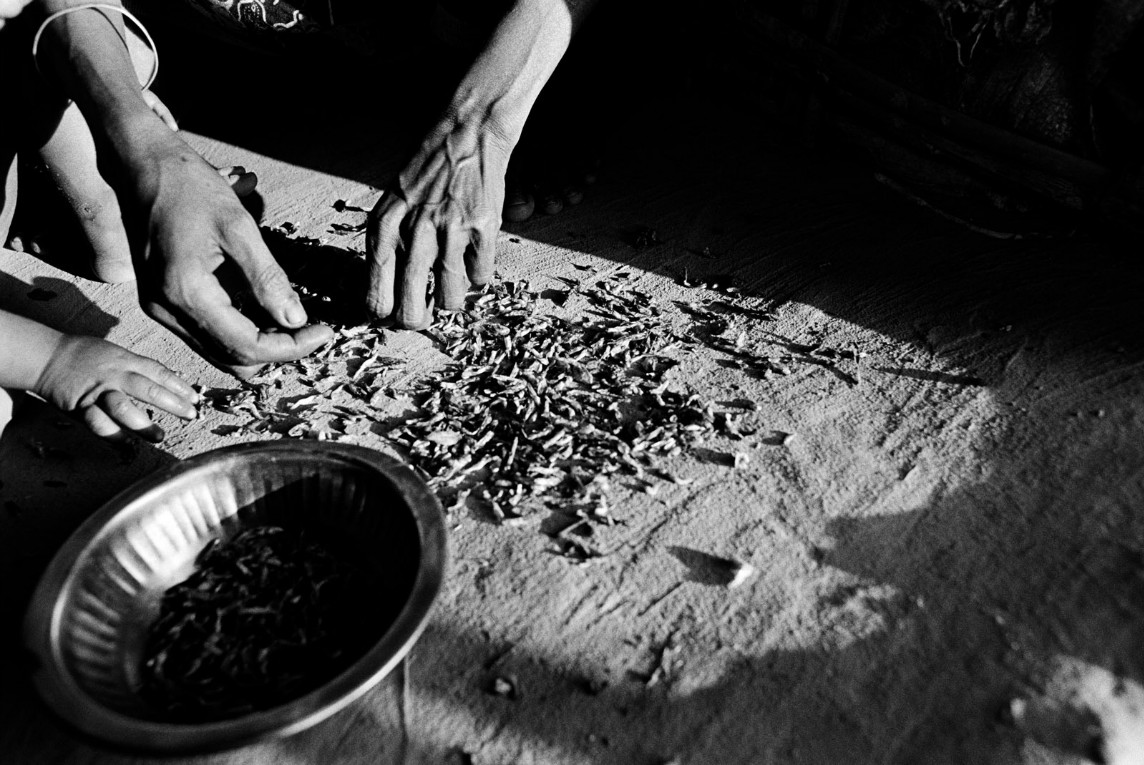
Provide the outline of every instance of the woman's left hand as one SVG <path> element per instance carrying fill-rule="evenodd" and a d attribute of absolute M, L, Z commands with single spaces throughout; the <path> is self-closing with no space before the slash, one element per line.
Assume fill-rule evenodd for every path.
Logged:
<path fill-rule="evenodd" d="M 433 304 L 445 309 L 461 308 L 469 285 L 484 285 L 494 273 L 496 235 L 500 227 L 505 190 L 504 178 L 512 145 L 486 124 L 479 127 L 450 118 L 437 127 L 370 213 L 367 231 L 367 253 L 370 261 L 369 310 L 380 318 L 394 314 L 399 325 L 418 330 L 431 323 Z M 427 294 L 431 272 L 435 281 L 435 298 Z"/>

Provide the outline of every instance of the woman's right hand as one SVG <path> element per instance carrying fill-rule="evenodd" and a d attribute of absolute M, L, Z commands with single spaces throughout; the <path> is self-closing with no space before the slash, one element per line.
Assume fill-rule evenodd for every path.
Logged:
<path fill-rule="evenodd" d="M 239 201 L 235 188 L 178 136 L 164 127 L 137 145 L 125 184 L 129 199 L 125 207 L 142 305 L 147 314 L 180 336 L 209 361 L 242 377 L 266 363 L 293 360 L 307 355 L 329 340 L 333 331 L 321 325 L 306 326 L 307 316 L 287 277 L 266 246 L 255 222 Z M 254 299 L 277 326 L 260 327 L 237 309 L 232 298 L 219 282 L 216 271 L 230 261 L 241 275 Z"/>

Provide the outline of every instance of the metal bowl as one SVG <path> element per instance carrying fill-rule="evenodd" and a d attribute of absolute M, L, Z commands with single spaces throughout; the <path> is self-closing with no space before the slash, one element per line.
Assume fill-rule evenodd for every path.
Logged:
<path fill-rule="evenodd" d="M 32 675 L 40 695 L 59 716 L 83 733 L 119 748 L 156 753 L 212 752 L 301 731 L 329 717 L 374 687 L 404 656 L 421 633 L 440 587 L 447 558 L 443 513 L 435 497 L 406 465 L 363 447 L 313 442 L 278 441 L 229 447 L 196 456 L 136 483 L 91 516 L 60 549 L 39 583 L 25 619 L 25 642 L 38 660 Z M 332 553 L 382 577 L 390 590 L 384 602 L 396 603 L 386 615 L 378 605 L 362 602 L 360 628 L 372 632 L 368 647 L 350 666 L 314 690 L 280 706 L 213 722 L 179 723 L 141 697 L 141 666 L 148 627 L 158 615 L 163 591 L 190 575 L 197 554 L 215 537 L 230 537 L 247 527 L 273 524 L 317 535 Z"/>

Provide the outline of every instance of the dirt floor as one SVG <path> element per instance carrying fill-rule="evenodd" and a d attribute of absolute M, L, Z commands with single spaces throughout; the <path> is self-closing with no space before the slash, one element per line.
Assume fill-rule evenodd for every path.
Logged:
<path fill-rule="evenodd" d="M 293 738 L 186 763 L 799 763 L 1144 763 L 1144 300 L 1138 253 L 1083 235 L 1055 241 L 996 241 L 959 229 L 876 185 L 870 172 L 795 146 L 755 111 L 695 81 L 618 132 L 598 181 L 580 206 L 509 228 L 498 241 L 499 279 L 530 282 L 543 312 L 572 317 L 588 309 L 568 288 L 611 279 L 648 294 L 681 342 L 663 379 L 671 390 L 695 394 L 723 426 L 706 428 L 683 453 L 655 460 L 671 480 L 614 475 L 609 497 L 614 526 L 597 525 L 590 542 L 599 555 L 580 562 L 550 525 L 559 512 L 538 501 L 523 505 L 523 520 L 502 524 L 476 501 L 449 510 L 451 570 L 428 629 L 400 670 L 354 707 Z M 174 460 L 227 444 L 280 435 L 248 433 L 251 414 L 217 411 L 187 425 L 165 420 L 167 442 L 124 455 L 36 401 L 17 395 L 15 415 L 0 439 L 0 556 L 4 638 L 0 762 L 109 763 L 139 762 L 76 739 L 35 702 L 17 646 L 23 603 L 54 550 L 81 519 L 130 482 Z M 357 224 L 365 213 L 333 210 L 336 199 L 369 208 L 404 149 L 358 122 L 330 145 L 292 140 L 289 126 L 261 141 L 187 135 L 214 164 L 242 164 L 259 173 L 264 228 L 289 223 L 331 249 L 361 250 L 362 234 L 332 230 L 333 223 Z M 237 388 L 140 313 L 132 286 L 99 285 L 54 269 L 31 256 L 5 251 L 0 258 L 0 301 L 66 329 L 97 334 L 154 357 L 210 389 Z M 379 353 L 397 360 L 375 384 L 391 391 L 373 416 L 334 438 L 392 451 L 382 434 L 395 416 L 416 411 L 409 391 L 449 361 L 430 334 L 384 330 Z M 282 412 L 314 390 L 287 369 L 266 407 Z M 750 564 L 736 587 L 712 555 Z M 500 678 L 513 692 L 491 692 Z"/>

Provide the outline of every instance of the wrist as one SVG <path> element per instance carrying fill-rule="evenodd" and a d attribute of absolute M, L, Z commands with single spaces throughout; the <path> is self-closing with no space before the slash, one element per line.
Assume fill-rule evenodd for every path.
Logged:
<path fill-rule="evenodd" d="M 504 17 L 457 87 L 446 114 L 455 121 L 474 125 L 481 131 L 500 136 L 512 146 L 517 142 L 534 103 L 564 54 L 571 39 L 572 19 L 564 0 L 519 0 Z"/>
<path fill-rule="evenodd" d="M 156 196 L 162 166 L 170 160 L 184 163 L 202 160 L 199 155 L 153 113 L 149 111 L 145 115 L 117 117 L 105 125 L 106 147 L 101 165 L 105 165 L 105 176 L 119 195 L 122 204 L 147 204 Z"/>
<path fill-rule="evenodd" d="M 61 375 L 60 360 L 65 354 L 65 348 L 68 344 L 69 335 L 44 327 L 50 334 L 45 333 L 41 341 L 46 342 L 35 380 L 29 390 L 45 400 L 63 408 L 58 400 L 56 393 L 59 389 L 59 379 Z M 70 372 L 65 369 L 61 373 L 66 376 Z"/>
<path fill-rule="evenodd" d="M 140 83 L 127 45 L 123 15 L 110 9 L 83 7 L 79 0 L 43 0 L 41 8 L 46 20 L 37 36 L 38 47 L 33 47 L 37 68 L 47 83 L 56 85 L 62 95 L 74 100 L 83 113 L 103 156 L 113 160 L 132 148 L 132 139 L 138 134 L 140 125 L 161 122 L 144 100 Z M 118 0 L 108 0 L 111 7 L 119 6 Z"/>
<path fill-rule="evenodd" d="M 27 318 L 0 310 L 0 387 L 31 391 L 44 398 L 44 384 L 51 361 L 58 353 L 64 337 L 63 333 Z"/>
<path fill-rule="evenodd" d="M 510 109 L 504 104 L 496 101 L 488 102 L 478 93 L 458 93 L 433 132 L 440 140 L 452 135 L 469 144 L 491 139 L 492 144 L 509 155 L 518 142 L 528 113 L 526 108 L 522 116 L 516 109 Z"/>

